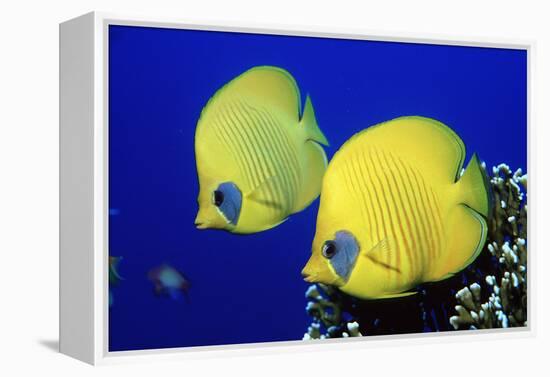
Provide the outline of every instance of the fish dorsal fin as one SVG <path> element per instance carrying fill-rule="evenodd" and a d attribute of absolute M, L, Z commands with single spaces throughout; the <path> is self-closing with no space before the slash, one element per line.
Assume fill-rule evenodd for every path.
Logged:
<path fill-rule="evenodd" d="M 299 89 L 293 77 L 285 70 L 281 68 L 270 66 L 258 66 L 250 69 L 235 78 L 218 91 L 212 102 L 218 102 L 218 104 L 223 106 L 225 102 L 230 103 L 236 101 L 243 101 L 250 104 L 265 105 L 290 115 L 297 123 L 301 109 L 301 102 Z"/>
<path fill-rule="evenodd" d="M 436 182 L 454 183 L 457 179 L 465 158 L 465 148 L 464 144 L 458 135 L 443 123 L 429 118 L 418 116 L 407 116 L 398 118 L 370 127 L 351 138 L 342 149 L 358 143 L 358 147 L 366 149 L 371 148 L 383 149 L 398 157 L 402 160 L 415 167 Z"/>
<path fill-rule="evenodd" d="M 318 125 L 313 107 L 310 96 L 306 96 L 304 110 L 302 116 L 300 120 L 300 127 L 303 128 L 306 135 L 306 140 L 311 141 L 328 146 L 329 142 L 321 130 Z"/>

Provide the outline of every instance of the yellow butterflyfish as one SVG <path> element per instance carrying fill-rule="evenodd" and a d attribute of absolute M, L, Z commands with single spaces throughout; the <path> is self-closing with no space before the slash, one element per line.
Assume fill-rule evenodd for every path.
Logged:
<path fill-rule="evenodd" d="M 465 155 L 464 143 L 449 127 L 435 120 L 421 117 L 401 117 L 369 128 L 358 133 L 345 143 L 330 162 L 323 180 L 321 198 L 311 256 L 302 272 L 306 281 L 337 286 L 343 292 L 362 299 L 390 298 L 413 294 L 411 290 L 421 283 L 443 280 L 462 270 L 475 260 L 485 244 L 490 200 L 486 176 L 475 153 L 461 176 Z"/>
<path fill-rule="evenodd" d="M 259 66 L 248 70 L 225 85 L 211 98 L 203 110 L 197 125 L 195 137 L 195 151 L 200 190 L 198 198 L 199 209 L 194 223 L 199 229 L 212 228 L 224 229 L 236 233 L 254 233 L 274 227 L 284 221 L 289 215 L 301 211 L 319 196 L 322 178 L 327 166 L 326 154 L 320 144 L 329 145 L 318 126 L 311 101 L 308 95 L 302 114 L 299 89 L 293 77 L 286 70 L 269 66 Z"/>

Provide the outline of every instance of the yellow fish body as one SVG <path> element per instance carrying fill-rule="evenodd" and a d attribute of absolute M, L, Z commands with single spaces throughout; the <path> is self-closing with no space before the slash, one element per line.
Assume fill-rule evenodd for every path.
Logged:
<path fill-rule="evenodd" d="M 277 67 L 261 66 L 249 70 L 229 82 L 212 97 L 203 110 L 197 125 L 195 137 L 195 150 L 200 189 L 198 198 L 199 208 L 195 223 L 199 229 L 212 228 L 224 229 L 236 233 L 254 233 L 274 227 L 285 220 L 288 216 L 305 208 L 319 195 L 323 175 L 327 165 L 326 155 L 320 144 L 328 145 L 327 140 L 318 127 L 310 99 L 306 98 L 304 112 L 300 114 L 301 103 L 299 90 L 293 77 L 286 71 Z"/>
<path fill-rule="evenodd" d="M 367 299 L 395 297 L 411 294 L 410 290 L 421 283 L 442 280 L 468 266 L 477 256 L 485 243 L 490 200 L 484 172 L 480 168 L 479 161 L 474 154 L 464 173 L 460 176 L 465 156 L 465 148 L 461 139 L 449 128 L 438 121 L 421 117 L 402 117 L 364 130 L 347 141 L 331 160 L 323 180 L 316 232 L 312 247 L 312 255 L 302 272 L 307 282 L 318 282 L 338 286 L 342 291 L 358 298 Z"/>

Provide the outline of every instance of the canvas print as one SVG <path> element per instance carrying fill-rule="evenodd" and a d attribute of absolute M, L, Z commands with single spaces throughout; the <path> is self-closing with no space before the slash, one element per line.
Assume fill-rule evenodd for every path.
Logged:
<path fill-rule="evenodd" d="M 527 50 L 474 47 L 111 25 L 108 32 L 109 245 L 109 351 L 119 351 L 286 341 L 315 341 L 324 339 L 435 332 L 468 331 L 527 326 Z"/>

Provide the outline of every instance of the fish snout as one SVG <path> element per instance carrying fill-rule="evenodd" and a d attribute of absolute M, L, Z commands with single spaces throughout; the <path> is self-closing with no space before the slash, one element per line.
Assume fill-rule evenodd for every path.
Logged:
<path fill-rule="evenodd" d="M 310 270 L 307 265 L 306 265 L 302 271 L 301 270 L 301 274 L 305 282 L 312 283 L 318 281 L 316 280 L 317 274 L 311 271 Z"/>
<path fill-rule="evenodd" d="M 304 281 L 309 283 L 313 283 L 317 282 L 316 277 L 315 275 L 311 275 L 303 274 L 302 272 L 303 279 Z"/>
<path fill-rule="evenodd" d="M 194 223 L 197 229 L 204 229 L 208 228 L 209 224 L 207 220 L 202 216 L 200 210 L 196 217 Z"/>

